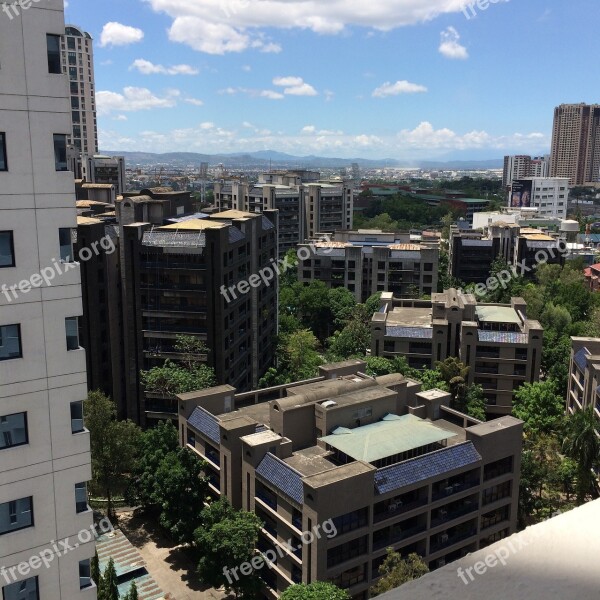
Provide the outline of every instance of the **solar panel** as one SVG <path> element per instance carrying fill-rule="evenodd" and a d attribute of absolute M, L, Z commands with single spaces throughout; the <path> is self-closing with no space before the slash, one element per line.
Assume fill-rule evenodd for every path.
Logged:
<path fill-rule="evenodd" d="M 271 453 L 267 453 L 265 457 L 257 467 L 256 473 L 287 496 L 295 501 L 299 504 L 302 504 L 304 499 L 302 478 L 300 474 Z"/>
<path fill-rule="evenodd" d="M 205 410 L 199 407 L 197 407 L 188 420 L 188 423 L 198 431 L 206 435 L 209 439 L 217 444 L 220 444 L 220 431 L 219 424 L 216 418 Z"/>
<path fill-rule="evenodd" d="M 587 357 L 591 355 L 590 351 L 586 347 L 582 347 L 574 356 L 574 361 L 580 370 L 584 373 L 587 365 Z"/>
<path fill-rule="evenodd" d="M 386 336 L 393 337 L 419 339 L 433 339 L 433 330 L 429 328 L 409 327 L 393 326 L 386 327 Z"/>

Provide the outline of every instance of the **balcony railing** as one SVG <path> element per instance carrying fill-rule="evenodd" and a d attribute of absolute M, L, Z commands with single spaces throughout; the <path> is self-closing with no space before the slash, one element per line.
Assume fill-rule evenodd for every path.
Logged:
<path fill-rule="evenodd" d="M 444 509 L 439 509 L 437 518 L 432 518 L 431 525 L 433 527 L 443 524 L 478 510 L 478 503 L 474 501 L 471 501 L 456 509 L 443 513 Z"/>
<path fill-rule="evenodd" d="M 444 535 L 439 536 L 436 542 L 431 544 L 430 553 L 433 553 L 445 548 L 449 547 L 459 542 L 475 535 L 477 531 L 475 527 L 474 527 L 464 531 L 456 534 L 452 536 Z"/>
<path fill-rule="evenodd" d="M 477 486 L 480 484 L 479 478 L 474 478 L 465 481 L 461 483 L 457 483 L 451 484 L 446 487 L 442 488 L 438 491 L 433 493 L 433 501 L 434 501 L 454 495 Z"/>

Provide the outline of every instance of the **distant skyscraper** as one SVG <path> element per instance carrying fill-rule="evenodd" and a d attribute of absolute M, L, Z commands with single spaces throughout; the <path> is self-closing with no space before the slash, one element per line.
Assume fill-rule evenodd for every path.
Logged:
<path fill-rule="evenodd" d="M 504 156 L 503 186 L 509 189 L 513 181 L 527 177 L 547 177 L 549 172 L 549 167 L 550 159 L 549 155 L 533 158 L 528 155 L 517 155 L 513 156 Z"/>
<path fill-rule="evenodd" d="M 555 109 L 551 154 L 550 177 L 568 177 L 571 185 L 582 185 L 588 183 L 600 181 L 600 104 L 588 105 L 583 104 L 563 104 Z"/>
<path fill-rule="evenodd" d="M 67 25 L 61 43 L 63 71 L 69 76 L 73 129 L 68 141 L 78 152 L 89 155 L 98 154 L 98 142 L 96 112 L 93 49 L 93 41 L 90 34 L 72 25 Z"/>

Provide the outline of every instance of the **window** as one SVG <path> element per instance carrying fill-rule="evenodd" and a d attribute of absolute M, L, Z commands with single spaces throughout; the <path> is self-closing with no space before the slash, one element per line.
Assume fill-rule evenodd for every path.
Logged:
<path fill-rule="evenodd" d="M 59 35 L 47 34 L 47 41 L 48 67 L 49 73 L 58 74 L 62 74 L 61 62 L 60 39 Z"/>
<path fill-rule="evenodd" d="M 80 401 L 70 403 L 71 423 L 72 434 L 80 433 L 85 431 L 84 425 L 83 412 L 83 403 L 84 402 Z"/>
<path fill-rule="evenodd" d="M 80 589 L 84 589 L 92 585 L 91 572 L 91 559 L 86 559 L 79 562 L 79 571 Z"/>
<path fill-rule="evenodd" d="M 72 351 L 79 350 L 78 321 L 78 317 L 71 317 L 65 319 L 66 332 L 66 336 L 67 350 Z"/>
<path fill-rule="evenodd" d="M 61 261 L 68 263 L 73 261 L 72 233 L 70 228 L 59 228 L 59 235 L 60 255 Z"/>
<path fill-rule="evenodd" d="M 0 535 L 27 528 L 33 526 L 33 497 L 29 497 L 7 502 L 0 504 Z"/>
<path fill-rule="evenodd" d="M 0 231 L 0 268 L 13 267 L 15 266 L 14 255 L 14 248 L 13 231 Z"/>
<path fill-rule="evenodd" d="M 27 444 L 28 440 L 27 417 L 25 412 L 0 416 L 0 450 Z"/>
<path fill-rule="evenodd" d="M 87 487 L 85 482 L 75 484 L 75 490 L 76 512 L 78 514 L 84 512 L 88 510 L 87 497 Z"/>
<path fill-rule="evenodd" d="M 7 171 L 8 169 L 6 149 L 6 135 L 4 132 L 0 132 L 0 171 Z"/>
<path fill-rule="evenodd" d="M 38 577 L 34 577 L 26 580 L 8 585 L 2 588 L 3 593 L 2 600 L 39 600 Z"/>
<path fill-rule="evenodd" d="M 6 325 L 4 326 L 0 326 L 0 361 L 21 358 L 22 354 L 21 342 L 20 325 Z"/>
<path fill-rule="evenodd" d="M 67 144 L 67 138 L 66 134 L 54 134 L 54 143 L 55 163 L 55 167 L 56 171 L 68 171 L 67 164 L 66 152 Z"/>

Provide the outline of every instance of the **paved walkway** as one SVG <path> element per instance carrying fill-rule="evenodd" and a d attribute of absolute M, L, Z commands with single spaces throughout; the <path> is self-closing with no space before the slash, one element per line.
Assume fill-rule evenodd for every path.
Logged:
<path fill-rule="evenodd" d="M 136 516 L 130 512 L 119 513 L 119 526 L 138 551 L 146 563 L 148 572 L 165 593 L 170 593 L 175 600 L 223 600 L 228 596 L 211 588 L 207 588 L 199 582 L 195 572 L 196 567 L 181 547 L 173 546 L 172 542 L 165 537 L 157 526 Z"/>

